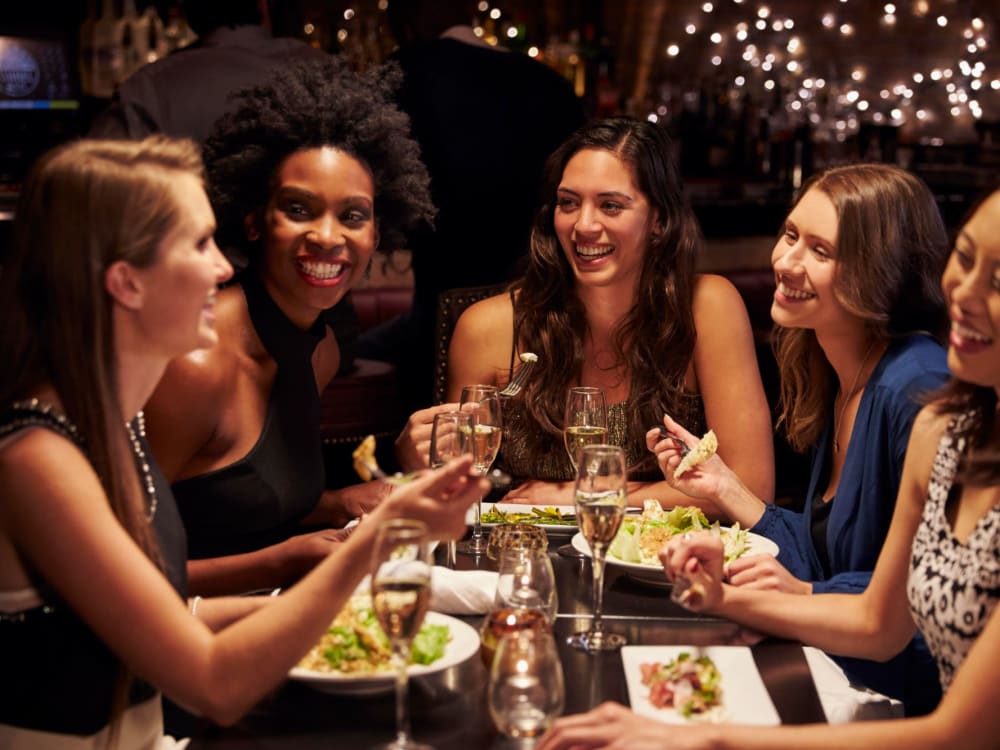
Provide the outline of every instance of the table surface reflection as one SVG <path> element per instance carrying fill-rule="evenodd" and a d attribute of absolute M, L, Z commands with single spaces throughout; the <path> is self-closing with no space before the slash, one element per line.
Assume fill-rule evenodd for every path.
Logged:
<path fill-rule="evenodd" d="M 234 727 L 222 728 L 196 722 L 185 727 L 193 736 L 189 750 L 312 748 L 370 748 L 390 740 L 395 732 L 394 693 L 360 696 L 320 692 L 301 683 L 288 682 L 271 694 Z M 592 588 L 590 562 L 585 559 L 569 559 L 556 551 L 567 539 L 552 539 L 550 552 L 559 592 L 559 614 L 554 628 L 565 679 L 565 713 L 583 712 L 609 699 L 628 705 L 628 692 L 619 652 L 590 655 L 565 645 L 566 636 L 590 626 Z M 442 672 L 410 681 L 412 736 L 438 750 L 503 747 L 486 709 L 487 672 L 478 656 Z M 637 582 L 610 565 L 605 573 L 604 622 L 606 630 L 623 634 L 631 645 L 731 645 L 740 643 L 746 634 L 738 626 L 726 620 L 694 615 L 670 601 L 669 590 Z M 783 723 L 826 721 L 800 644 L 768 639 L 752 647 L 755 661 Z M 458 568 L 496 568 L 492 560 L 459 555 Z M 482 616 L 459 617 L 478 630 Z"/>

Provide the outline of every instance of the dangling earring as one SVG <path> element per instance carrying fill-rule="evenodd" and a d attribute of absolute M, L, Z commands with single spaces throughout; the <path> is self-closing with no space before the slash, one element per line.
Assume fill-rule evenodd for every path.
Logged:
<path fill-rule="evenodd" d="M 260 237 L 260 233 L 256 226 L 248 226 L 246 233 L 247 237 L 250 242 L 256 242 Z"/>

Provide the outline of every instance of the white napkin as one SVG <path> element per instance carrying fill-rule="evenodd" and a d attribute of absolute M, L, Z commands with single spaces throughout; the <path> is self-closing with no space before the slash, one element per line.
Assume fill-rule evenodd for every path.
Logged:
<path fill-rule="evenodd" d="M 471 570 L 459 571 L 440 566 L 434 566 L 432 570 L 431 585 L 431 598 L 430 609 L 441 613 L 459 615 L 486 614 L 492 605 L 497 587 L 498 573 L 493 571 L 479 570 Z"/>
<path fill-rule="evenodd" d="M 812 647 L 803 647 L 822 705 L 829 724 L 837 724 L 855 721 L 903 718 L 903 706 L 900 701 L 863 687 L 852 685 L 840 667 L 824 652 Z"/>

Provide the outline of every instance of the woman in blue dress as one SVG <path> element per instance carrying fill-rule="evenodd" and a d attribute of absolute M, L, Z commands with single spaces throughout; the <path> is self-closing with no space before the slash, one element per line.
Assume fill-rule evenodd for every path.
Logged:
<path fill-rule="evenodd" d="M 677 750 L 820 750 L 906 748 L 913 750 L 996 747 L 1000 729 L 1000 682 L 996 677 L 996 654 L 1000 648 L 1000 560 L 997 553 L 1000 530 L 1000 424 L 998 410 L 1000 379 L 1000 194 L 997 190 L 986 199 L 959 232 L 942 280 L 951 321 L 947 362 L 954 378 L 915 419 L 891 529 L 868 587 L 862 594 L 803 597 L 779 591 L 752 591 L 724 584 L 722 544 L 712 533 L 675 537 L 660 553 L 669 579 L 683 577 L 702 586 L 702 595 L 687 601 L 693 609 L 735 620 L 761 631 L 806 642 L 832 652 L 883 660 L 903 648 L 917 628 L 923 632 L 939 666 L 944 694 L 939 706 L 928 716 L 902 720 L 856 722 L 843 725 L 759 727 L 702 724 L 681 727 L 650 720 L 614 703 L 557 720 L 552 732 L 538 744 L 538 750 L 563 750 L 673 748 Z"/>
<path fill-rule="evenodd" d="M 920 396 L 942 385 L 948 375 L 944 351 L 938 342 L 947 318 L 938 279 L 947 254 L 947 236 L 932 194 L 919 179 L 892 165 L 866 164 L 833 168 L 804 185 L 771 255 L 777 285 L 772 308 L 781 381 L 782 408 L 780 422 L 793 448 L 812 451 L 812 470 L 802 513 L 759 501 L 720 459 L 674 479 L 678 445 L 653 431 L 646 438 L 668 480 L 693 496 L 710 498 L 743 526 L 778 543 L 779 557 L 755 556 L 735 561 L 729 567 L 730 582 L 739 586 L 806 594 L 828 592 L 856 593 L 865 590 L 890 525 L 911 427 L 920 407 Z M 927 713 L 939 698 L 932 661 L 918 638 L 909 652 L 887 664 L 840 661 L 851 679 L 903 700 L 909 713 Z M 696 438 L 667 416 L 665 423 L 670 433 L 688 442 Z"/>

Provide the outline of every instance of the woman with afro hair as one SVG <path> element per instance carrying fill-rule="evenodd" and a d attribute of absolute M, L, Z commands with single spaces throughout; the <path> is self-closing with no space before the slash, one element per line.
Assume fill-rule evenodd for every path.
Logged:
<path fill-rule="evenodd" d="M 189 577 L 193 594 L 232 593 L 289 584 L 315 565 L 347 534 L 338 528 L 372 509 L 389 489 L 381 482 L 330 491 L 325 486 L 319 427 L 320 394 L 338 370 L 342 350 L 325 316 L 364 276 L 375 251 L 399 248 L 407 231 L 433 217 L 427 174 L 405 118 L 390 99 L 401 75 L 390 65 L 359 75 L 339 59 L 300 65 L 281 71 L 263 85 L 240 92 L 207 141 L 204 148 L 210 198 L 217 216 L 217 244 L 242 268 L 233 285 L 219 292 L 215 310 L 220 343 L 172 362 L 146 409 L 153 452 L 173 486 L 189 538 Z M 415 469 L 417 431 L 428 429 L 417 413 L 404 437 Z"/>

